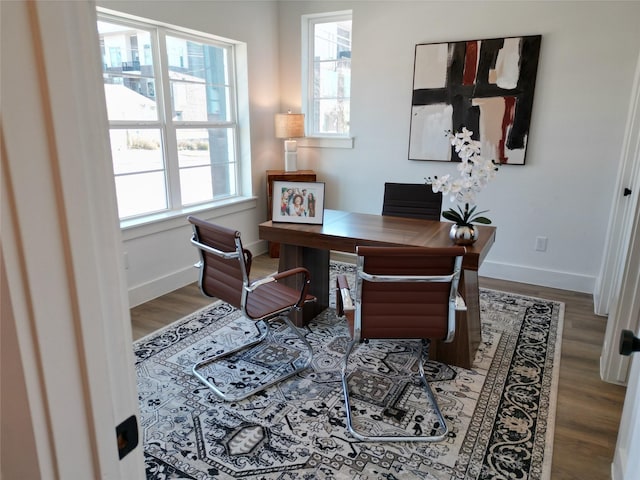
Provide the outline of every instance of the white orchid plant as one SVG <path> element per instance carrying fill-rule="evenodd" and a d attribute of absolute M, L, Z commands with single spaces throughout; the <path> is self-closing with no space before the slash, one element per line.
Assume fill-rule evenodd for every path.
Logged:
<path fill-rule="evenodd" d="M 473 132 L 464 127 L 461 132 L 455 133 L 447 132 L 453 146 L 461 161 L 457 168 L 460 173 L 459 177 L 453 177 L 449 174 L 439 177 L 435 176 L 425 178 L 426 184 L 431 185 L 434 193 L 441 192 L 445 195 L 450 195 L 450 200 L 464 203 L 464 209 L 458 204 L 457 209 L 451 208 L 443 212 L 442 216 L 446 219 L 454 222 L 458 225 L 469 226 L 473 223 L 490 224 L 491 220 L 481 214 L 488 212 L 486 210 L 478 212 L 475 203 L 476 194 L 482 190 L 495 176 L 499 166 L 492 160 L 487 160 L 481 156 L 481 142 L 472 139 Z"/>

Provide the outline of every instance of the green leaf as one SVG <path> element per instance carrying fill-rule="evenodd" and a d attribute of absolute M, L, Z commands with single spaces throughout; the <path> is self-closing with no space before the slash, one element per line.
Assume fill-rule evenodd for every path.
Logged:
<path fill-rule="evenodd" d="M 446 219 L 452 221 L 456 223 L 464 223 L 463 218 L 455 211 L 451 209 L 446 211 L 442 212 L 442 216 Z"/>
<path fill-rule="evenodd" d="M 483 210 L 485 211 L 480 211 L 475 214 L 477 216 L 481 215 L 489 211 L 490 210 Z"/>
<path fill-rule="evenodd" d="M 471 225 L 474 223 L 489 225 L 492 221 L 488 218 L 481 215 L 489 211 L 487 210 L 477 211 L 477 205 L 469 206 L 469 204 L 465 204 L 464 208 L 458 204 L 455 209 L 451 208 L 442 212 L 442 217 L 459 225 Z"/>

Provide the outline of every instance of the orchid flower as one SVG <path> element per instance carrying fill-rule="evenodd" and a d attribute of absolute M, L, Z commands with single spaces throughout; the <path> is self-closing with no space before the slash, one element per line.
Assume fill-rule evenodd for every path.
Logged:
<path fill-rule="evenodd" d="M 473 132 L 464 127 L 461 131 L 454 134 L 449 133 L 451 144 L 462 161 L 457 167 L 459 178 L 453 178 L 448 174 L 441 177 L 427 177 L 425 180 L 435 193 L 441 192 L 445 195 L 450 195 L 450 200 L 465 203 L 464 211 L 459 205 L 457 211 L 452 208 L 444 212 L 443 217 L 460 225 L 469 225 L 473 222 L 488 224 L 492 223 L 489 219 L 481 215 L 485 211 L 476 213 L 475 200 L 476 195 L 494 178 L 499 166 L 492 160 L 487 160 L 481 156 L 481 142 L 472 139 Z"/>

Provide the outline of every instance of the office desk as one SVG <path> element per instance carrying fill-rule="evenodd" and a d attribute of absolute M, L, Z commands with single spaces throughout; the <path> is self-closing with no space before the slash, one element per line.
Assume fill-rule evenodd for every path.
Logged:
<path fill-rule="evenodd" d="M 329 259 L 331 250 L 355 254 L 356 245 L 441 247 L 453 245 L 448 235 L 451 223 L 445 222 L 356 213 L 326 209 L 322 225 L 312 225 L 266 221 L 258 226 L 260 239 L 281 243 L 279 266 L 280 271 L 299 266 L 306 266 L 311 272 L 310 292 L 317 297 L 318 302 L 306 306 L 304 311 L 293 315 L 294 324 L 302 326 L 329 306 Z M 463 271 L 460 284 L 460 291 L 467 303 L 467 311 L 457 313 L 455 338 L 452 343 L 432 342 L 430 358 L 466 368 L 470 367 L 481 339 L 479 302 L 478 269 L 495 241 L 495 227 L 479 226 L 479 240 L 468 248 L 463 260 Z"/>

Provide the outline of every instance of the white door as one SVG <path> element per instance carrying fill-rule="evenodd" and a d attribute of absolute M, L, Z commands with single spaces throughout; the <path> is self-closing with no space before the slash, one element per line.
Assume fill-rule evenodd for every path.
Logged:
<path fill-rule="evenodd" d="M 637 480 L 640 472 L 640 437 L 640 353 L 636 353 L 634 358 L 631 363 L 629 379 L 622 416 L 618 438 L 612 466 L 612 480 Z"/>
<path fill-rule="evenodd" d="M 2 473 L 14 478 L 91 479 L 144 479 L 144 468 L 141 444 L 121 460 L 115 427 L 138 412 L 137 396 L 133 363 L 132 340 L 112 172 L 96 25 L 96 11 L 93 2 L 1 2 L 2 109 L 0 114 L 1 214 L 0 244 L 3 291 L 2 323 L 15 329 L 16 346 L 5 368 L 24 371 L 20 379 L 25 422 L 3 416 L 2 423 L 14 427 L 17 436 L 32 437 L 32 451 L 13 450 L 16 456 L 3 457 Z M 20 474 L 21 462 L 30 462 L 29 471 L 39 471 L 38 477 Z M 135 444 L 130 435 L 122 443 Z"/>
<path fill-rule="evenodd" d="M 601 359 L 601 378 L 606 381 L 628 385 L 612 467 L 612 480 L 638 480 L 640 468 L 640 375 L 640 353 L 636 353 L 630 366 L 630 357 L 620 355 L 618 349 L 621 331 L 625 329 L 640 333 L 640 60 L 639 56 L 631 99 L 621 165 L 616 191 L 599 285 L 595 292 L 595 309 L 598 314 L 609 314 Z"/>
<path fill-rule="evenodd" d="M 640 352 L 635 353 L 628 357 L 620 355 L 618 346 L 621 332 L 617 332 L 616 353 L 620 358 L 631 359 L 631 367 L 627 376 L 628 382 L 627 390 L 612 467 L 612 480 L 638 480 L 640 469 L 640 416 Z M 621 291 L 616 309 L 616 314 L 621 323 L 640 325 L 640 207 L 631 220 L 631 238 L 628 254 L 621 278 Z M 640 336 L 640 327 L 628 329 Z"/>
<path fill-rule="evenodd" d="M 640 212 L 640 57 L 639 55 L 631 99 L 619 173 L 615 192 L 610 224 L 608 228 L 607 241 L 598 285 L 594 293 L 595 310 L 597 314 L 608 315 L 607 327 L 600 362 L 601 379 L 612 383 L 626 384 L 629 366 L 629 358 L 618 354 L 617 349 L 620 332 L 624 329 L 635 331 L 640 327 L 636 316 L 631 314 L 630 305 L 638 292 L 629 281 L 630 258 L 632 254 L 632 243 L 637 241 Z"/>

